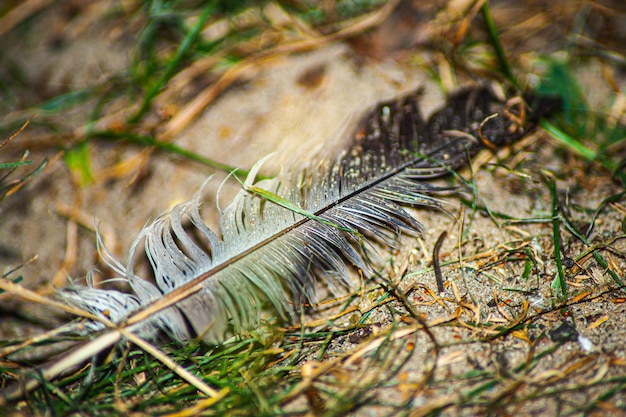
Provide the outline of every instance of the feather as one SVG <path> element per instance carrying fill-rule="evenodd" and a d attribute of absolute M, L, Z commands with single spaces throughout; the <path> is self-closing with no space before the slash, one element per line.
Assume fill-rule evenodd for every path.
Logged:
<path fill-rule="evenodd" d="M 526 118 L 525 103 L 518 98 L 502 102 L 488 88 L 465 89 L 449 97 L 444 107 L 425 120 L 418 109 L 419 92 L 378 105 L 363 118 L 347 147 L 334 163 L 325 161 L 271 180 L 254 182 L 263 160 L 252 168 L 239 193 L 221 215 L 219 235 L 210 230 L 202 220 L 200 209 L 203 193 L 202 189 L 188 202 L 172 208 L 143 229 L 131 248 L 125 265 L 113 258 L 98 235 L 98 247 L 103 258 L 131 289 L 132 293 L 86 287 L 74 287 L 60 291 L 60 295 L 67 303 L 101 319 L 88 321 L 82 328 L 84 333 L 99 333 L 69 358 L 56 363 L 42 375 L 48 379 L 123 339 L 131 332 L 142 338 L 154 338 L 161 330 L 177 342 L 199 337 L 210 343 L 221 340 L 231 324 L 236 332 L 256 326 L 265 301 L 269 302 L 280 316 L 290 320 L 301 304 L 315 299 L 315 283 L 320 280 L 330 287 L 348 286 L 349 268 L 359 268 L 367 275 L 373 273 L 369 260 L 375 252 L 374 245 L 394 246 L 398 234 L 420 234 L 422 225 L 402 207 L 441 208 L 441 193 L 449 190 L 432 184 L 431 180 L 461 167 L 480 149 L 497 147 L 512 142 L 529 132 L 537 121 L 533 114 Z M 153 271 L 152 280 L 136 276 L 134 268 L 142 246 Z"/>
<path fill-rule="evenodd" d="M 346 286 L 350 265 L 370 274 L 369 258 L 373 255 L 372 242 L 393 246 L 399 233 L 421 233 L 421 226 L 402 206 L 440 207 L 438 194 L 445 190 L 428 182 L 466 164 L 470 156 L 485 147 L 495 147 L 515 140 L 527 132 L 516 116 L 486 88 L 464 90 L 450 97 L 443 109 L 436 112 L 425 122 L 418 108 L 419 91 L 401 99 L 380 104 L 363 118 L 351 143 L 334 164 L 326 162 L 306 171 L 254 183 L 263 161 L 253 167 L 240 192 L 221 215 L 219 236 L 207 228 L 200 215 L 202 189 L 190 201 L 175 207 L 144 228 L 132 246 L 125 266 L 114 259 L 98 239 L 103 259 L 129 284 L 134 294 L 78 286 L 61 292 L 61 296 L 69 303 L 104 319 L 102 323 L 91 321 L 86 328 L 90 332 L 104 330 L 106 321 L 131 324 L 142 337 L 153 338 L 160 328 L 176 341 L 200 337 L 211 343 L 221 340 L 230 322 L 237 331 L 257 326 L 263 300 L 268 300 L 281 317 L 291 318 L 295 310 L 291 307 L 315 300 L 315 282 L 320 279 L 331 286 Z M 154 282 L 138 277 L 133 269 L 141 242 L 154 273 Z"/>

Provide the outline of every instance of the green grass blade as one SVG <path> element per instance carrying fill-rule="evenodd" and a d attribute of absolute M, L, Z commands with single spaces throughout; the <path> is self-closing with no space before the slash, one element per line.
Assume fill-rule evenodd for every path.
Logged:
<path fill-rule="evenodd" d="M 360 235 L 358 231 L 354 229 L 344 227 L 335 223 L 325 219 L 303 209 L 297 205 L 269 191 L 253 185 L 242 183 L 244 190 L 262 197 L 273 203 L 285 208 L 304 217 L 314 220 L 320 223 L 337 229 L 346 232 L 356 235 Z"/>
<path fill-rule="evenodd" d="M 160 151 L 183 157 L 187 159 L 224 172 L 231 173 L 242 180 L 247 176 L 249 171 L 236 168 L 205 157 L 170 142 L 159 141 L 152 136 L 135 134 L 127 132 L 120 133 L 111 131 L 100 131 L 92 133 L 92 136 L 103 140 L 112 141 L 120 141 L 144 147 L 152 147 Z M 272 177 L 258 174 L 256 178 L 263 179 L 268 179 Z"/>
<path fill-rule="evenodd" d="M 26 161 L 12 162 L 4 163 L 0 163 L 0 169 L 13 169 L 22 166 L 28 165 L 32 163 L 32 160 L 24 160 Z"/>
<path fill-rule="evenodd" d="M 539 125 L 550 134 L 555 139 L 559 142 L 583 157 L 590 161 L 596 160 L 597 156 L 596 152 L 586 147 L 581 143 L 550 122 L 544 119 L 543 118 Z"/>
<path fill-rule="evenodd" d="M 489 8 L 489 2 L 488 0 L 482 5 L 481 12 L 486 24 L 487 33 L 494 49 L 497 57 L 500 64 L 500 68 L 507 79 L 516 89 L 520 90 L 520 86 L 515 77 L 508 61 L 499 37 L 497 29 Z"/>
<path fill-rule="evenodd" d="M 82 104 L 94 96 L 92 89 L 83 89 L 81 90 L 71 91 L 67 93 L 59 95 L 37 106 L 37 109 L 44 111 L 46 113 L 58 113 Z"/>
<path fill-rule="evenodd" d="M 557 276 L 553 284 L 553 288 L 560 290 L 561 296 L 563 302 L 567 302 L 567 285 L 565 278 L 561 254 L 560 220 L 561 222 L 560 211 L 560 207 L 557 190 L 556 183 L 551 173 L 544 172 L 552 198 L 552 228 L 553 236 L 554 254 L 557 272 Z"/>
<path fill-rule="evenodd" d="M 167 65 L 163 73 L 155 83 L 150 87 L 143 100 L 139 109 L 128 121 L 131 124 L 137 123 L 150 107 L 154 98 L 156 97 L 163 87 L 171 78 L 175 73 L 182 61 L 188 54 L 195 43 L 204 26 L 208 19 L 214 11 L 213 1 L 201 12 L 198 19 L 187 35 L 180 44 L 174 55 Z"/>
<path fill-rule="evenodd" d="M 80 186 L 83 186 L 92 183 L 94 179 L 91 168 L 91 162 L 89 152 L 88 141 L 83 141 L 76 146 L 70 149 L 65 153 L 64 158 L 65 162 L 70 170 L 75 174 L 75 178 L 77 179 Z"/>

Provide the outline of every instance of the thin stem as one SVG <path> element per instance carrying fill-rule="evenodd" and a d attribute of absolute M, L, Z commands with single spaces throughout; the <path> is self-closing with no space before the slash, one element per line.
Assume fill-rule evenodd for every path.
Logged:
<path fill-rule="evenodd" d="M 519 84 L 514 76 L 499 38 L 497 29 L 489 8 L 489 3 L 487 0 L 482 6 L 481 10 L 486 26 L 488 35 L 492 43 L 502 71 L 512 85 L 519 90 L 520 88 Z"/>

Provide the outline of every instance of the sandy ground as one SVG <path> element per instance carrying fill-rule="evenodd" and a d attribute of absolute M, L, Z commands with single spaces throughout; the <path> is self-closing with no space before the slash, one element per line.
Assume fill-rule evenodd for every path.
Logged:
<path fill-rule="evenodd" d="M 351 377 L 325 376 L 328 386 L 347 387 L 352 377 L 374 376 L 383 382 L 370 393 L 380 404 L 359 410 L 358 415 L 378 415 L 405 401 L 416 415 L 425 415 L 435 404 L 455 415 L 474 415 L 485 410 L 471 398 L 481 379 L 466 377 L 468 371 L 500 373 L 499 384 L 480 394 L 497 404 L 498 396 L 520 398 L 495 414 L 551 415 L 574 414 L 611 387 L 619 388 L 600 408 L 615 415 L 626 407 L 626 392 L 620 379 L 626 374 L 626 319 L 624 298 L 604 269 L 588 256 L 566 270 L 571 293 L 580 295 L 566 315 L 553 307 L 557 300 L 551 284 L 556 275 L 550 222 L 493 221 L 482 211 L 473 212 L 453 196 L 448 214 L 426 211 L 415 213 L 426 229 L 422 240 L 408 240 L 393 257 L 392 277 L 427 322 L 435 325 L 432 334 L 442 347 L 435 362 L 433 342 L 424 331 L 416 331 L 397 341 L 398 360 L 408 360 L 401 372 L 390 374 L 394 362 L 372 357 L 341 369 Z M 95 178 L 107 177 L 81 187 L 56 152 L 64 137 L 52 138 L 36 120 L 20 139 L 31 145 L 30 160 L 52 159 L 44 172 L 0 205 L 0 265 L 5 272 L 25 263 L 14 275 L 23 275 L 22 286 L 49 294 L 73 280 L 79 282 L 96 265 L 98 280 L 109 276 L 95 249 L 94 224 L 99 224 L 110 250 L 121 259 L 144 224 L 175 203 L 189 199 L 208 176 L 213 175 L 205 204 L 206 222 L 214 228 L 217 221 L 216 192 L 225 174 L 195 163 L 159 153 L 150 154 L 131 146 L 94 142 L 89 145 Z M 359 115 L 379 101 L 424 87 L 423 108 L 432 110 L 443 102 L 441 90 L 415 61 L 398 59 L 364 60 L 349 44 L 340 42 L 312 51 L 273 59 L 256 68 L 252 78 L 225 91 L 194 123 L 172 138 L 176 144 L 227 165 L 246 168 L 265 155 L 275 153 L 263 169 L 270 173 L 322 156 L 334 155 L 339 150 L 347 128 Z M 496 156 L 485 153 L 476 159 L 478 171 L 463 170 L 463 178 L 474 178 L 479 204 L 517 219 L 549 218 L 552 203 L 541 169 L 555 172 L 561 203 L 576 221 L 589 221 L 589 210 L 595 210 L 603 199 L 620 191 L 620 186 L 605 173 L 564 152 L 542 132 Z M 126 67 L 134 39 L 103 32 L 103 23 L 95 23 L 60 47 L 50 48 L 50 37 L 8 33 L 3 57 L 12 57 L 26 73 L 25 77 L 38 80 L 47 92 L 69 85 L 79 87 Z M 0 296 L 0 340 L 22 338 L 63 322 L 64 318 L 4 294 Z M 598 217 L 590 242 L 601 245 L 620 235 L 623 214 L 617 206 L 608 206 Z M 367 321 L 376 332 L 382 332 L 407 313 L 398 302 L 373 310 Z M 449 234 L 440 252 L 447 291 L 438 296 L 431 266 L 433 244 L 444 229 Z M 601 101 L 608 89 L 593 66 L 583 68 L 580 80 L 593 100 Z M 606 255 L 613 270 L 624 280 L 624 240 L 617 239 Z M 326 359 L 357 349 L 362 339 L 347 336 L 333 340 Z M 585 247 L 563 228 L 564 256 L 573 258 L 585 251 Z M 376 292 L 369 294 L 353 314 L 334 325 L 346 325 L 365 314 L 378 300 Z M 523 278 L 524 263 L 503 259 L 530 252 L 537 261 L 529 278 Z M 69 131 L 78 129 L 86 108 L 70 112 L 60 121 Z M 109 177 L 111 166 L 121 161 L 140 161 L 137 167 Z M 501 329 L 518 321 L 533 324 L 491 340 Z M 239 186 L 232 180 L 220 193 L 220 204 L 227 202 Z M 54 28 L 55 14 L 40 16 L 43 28 Z M 387 370 L 366 371 L 376 359 L 390 366 Z M 3 149 L 2 160 L 9 160 L 22 145 Z M 562 389 L 562 394 L 544 395 L 548 389 Z M 323 309 L 312 314 L 311 321 L 327 313 Z M 427 389 L 419 384 L 430 376 Z M 504 165 L 477 164 L 486 160 Z M 464 236 L 459 236 L 461 218 Z M 534 362 L 538 352 L 546 353 Z M 406 328 L 417 325 L 409 320 Z"/>

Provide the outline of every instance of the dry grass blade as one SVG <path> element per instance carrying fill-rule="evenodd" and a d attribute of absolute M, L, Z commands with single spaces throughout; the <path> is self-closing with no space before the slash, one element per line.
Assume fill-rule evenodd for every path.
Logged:
<path fill-rule="evenodd" d="M 53 0 L 28 0 L 23 2 L 18 6 L 12 9 L 4 16 L 0 20 L 0 36 L 8 32 L 24 20 L 37 13 L 52 3 L 53 3 Z"/>
<path fill-rule="evenodd" d="M 32 117 L 31 115 L 31 119 L 29 119 L 25 122 L 24 122 L 20 128 L 9 137 L 2 142 L 0 144 L 0 149 L 16 138 L 18 136 L 27 128 L 30 123 Z"/>
<path fill-rule="evenodd" d="M 69 323 L 68 325 L 62 326 L 41 334 L 34 337 L 29 338 L 23 342 L 17 344 L 4 347 L 0 349 L 0 358 L 7 358 L 12 354 L 21 350 L 37 344 L 43 342 L 54 339 L 57 336 L 65 334 L 71 332 L 75 326 L 73 323 Z"/>
<path fill-rule="evenodd" d="M 105 333 L 82 345 L 65 355 L 59 360 L 52 363 L 39 374 L 44 381 L 48 381 L 53 379 L 64 373 L 73 371 L 90 359 L 96 356 L 104 350 L 114 345 L 122 339 L 122 334 L 118 330 Z M 28 393 L 40 386 L 41 381 L 37 379 L 30 379 L 5 395 L 7 400 L 16 400 L 21 398 Z"/>
<path fill-rule="evenodd" d="M 0 279 L 0 290 L 5 291 L 0 294 L 0 299 L 8 295 L 12 295 L 26 301 L 32 302 L 63 311 L 77 317 L 81 317 L 100 322 L 110 327 L 114 327 L 113 323 L 102 318 L 100 318 L 83 310 L 69 306 L 68 304 L 52 300 L 33 291 L 27 289 L 20 285 L 14 283 L 5 279 Z"/>
<path fill-rule="evenodd" d="M 311 50 L 344 39 L 354 36 L 385 21 L 397 6 L 400 0 L 390 0 L 377 11 L 368 16 L 362 17 L 348 27 L 331 34 L 316 38 L 282 44 L 247 58 L 241 62 L 231 67 L 212 85 L 199 94 L 173 117 L 165 125 L 159 136 L 160 140 L 168 141 L 191 123 L 215 98 L 236 81 L 243 74 L 255 69 L 260 63 L 283 55 Z"/>

